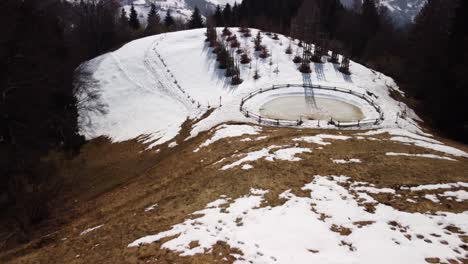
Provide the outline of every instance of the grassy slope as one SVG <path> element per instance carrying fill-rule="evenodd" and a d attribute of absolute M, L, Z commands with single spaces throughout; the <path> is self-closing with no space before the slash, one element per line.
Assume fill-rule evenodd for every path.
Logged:
<path fill-rule="evenodd" d="M 385 152 L 432 153 L 425 149 L 387 141 L 356 140 L 334 141 L 320 150 L 316 149 L 317 145 L 301 142 L 298 146 L 315 148 L 312 152 L 298 155 L 304 160 L 298 162 L 282 161 L 271 162 L 263 160 L 253 162 L 254 169 L 246 171 L 238 167 L 226 171 L 218 170 L 224 165 L 237 160 L 231 155 L 253 151 L 272 145 L 293 144 L 292 139 L 301 136 L 323 133 L 348 135 L 357 133 L 350 131 L 333 131 L 280 128 L 264 128 L 260 136 L 269 136 L 264 140 L 244 142 L 240 141 L 243 137 L 223 139 L 194 153 L 194 149 L 211 136 L 211 132 L 202 133 L 197 137 L 185 142 L 191 123 L 186 122 L 177 140 L 178 145 L 174 148 L 163 147 L 157 155 L 154 150 L 145 151 L 145 146 L 136 140 L 113 144 L 104 139 L 97 139 L 87 143 L 79 157 L 62 167 L 70 175 L 74 175 L 74 179 L 67 188 L 66 203 L 57 206 L 55 218 L 67 220 L 61 224 L 55 223 L 37 230 L 36 238 L 30 243 L 0 253 L 0 262 L 25 263 L 134 263 L 157 259 L 162 263 L 206 263 L 221 259 L 225 256 L 232 261 L 228 253 L 237 250 L 220 243 L 211 253 L 190 258 L 183 258 L 170 251 L 160 249 L 161 242 L 138 248 L 127 248 L 127 244 L 140 237 L 169 229 L 171 225 L 181 222 L 191 213 L 200 209 L 223 194 L 234 198 L 246 195 L 251 187 L 271 190 L 266 197 L 269 205 L 284 203 L 277 195 L 288 189 L 297 195 L 308 195 L 299 189 L 310 181 L 314 175 L 347 175 L 356 180 L 370 182 L 379 187 L 397 188 L 402 185 L 414 185 L 462 181 L 468 182 L 468 159 L 458 158 L 459 162 L 410 157 L 386 157 Z M 418 203 L 409 203 L 405 201 L 409 194 L 402 192 L 399 198 L 382 195 L 372 195 L 379 201 L 404 211 L 449 211 L 458 212 L 468 210 L 468 204 L 444 200 L 439 205 L 422 198 L 424 192 L 419 193 Z M 363 160 L 361 164 L 335 165 L 330 159 L 357 158 Z M 81 236 L 82 230 L 102 224 L 102 228 Z M 144 212 L 145 208 L 155 203 L 159 205 L 156 211 Z M 451 144 L 466 151 L 468 147 L 459 145 Z M 383 139 L 389 136 L 384 134 L 376 137 Z M 225 162 L 214 164 L 226 156 Z"/>

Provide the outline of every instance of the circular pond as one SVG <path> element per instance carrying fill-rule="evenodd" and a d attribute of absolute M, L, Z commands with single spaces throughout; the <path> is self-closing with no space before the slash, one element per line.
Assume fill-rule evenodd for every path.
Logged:
<path fill-rule="evenodd" d="M 344 122 L 362 120 L 364 115 L 360 108 L 350 103 L 332 98 L 312 96 L 312 97 L 301 95 L 303 96 L 290 96 L 284 96 L 271 99 L 262 105 L 259 110 L 262 116 L 273 119 L 292 120 L 304 119 L 323 120 L 329 120 L 331 117 L 334 120 Z"/>

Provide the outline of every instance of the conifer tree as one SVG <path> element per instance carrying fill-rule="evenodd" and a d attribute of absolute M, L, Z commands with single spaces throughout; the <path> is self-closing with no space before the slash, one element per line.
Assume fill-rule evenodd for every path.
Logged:
<path fill-rule="evenodd" d="M 155 4 L 151 4 L 151 8 L 148 14 L 147 21 L 147 25 L 145 31 L 146 34 L 149 35 L 160 33 L 160 18 L 157 12 Z"/>
<path fill-rule="evenodd" d="M 240 63 L 243 64 L 247 64 L 251 62 L 251 58 L 250 57 L 247 49 L 245 50 L 244 51 L 241 56 Z"/>
<path fill-rule="evenodd" d="M 338 59 L 338 53 L 336 51 L 332 51 L 332 54 L 329 60 L 329 62 L 333 63 L 334 64 L 338 64 L 339 60 Z"/>
<path fill-rule="evenodd" d="M 293 51 L 292 50 L 291 41 L 290 41 L 288 46 L 286 50 L 285 49 L 285 53 L 289 55 L 292 54 Z"/>
<path fill-rule="evenodd" d="M 134 30 L 138 30 L 140 27 L 140 23 L 138 19 L 138 14 L 135 9 L 133 4 L 131 5 L 130 14 L 129 23 L 130 27 Z"/>
<path fill-rule="evenodd" d="M 226 4 L 223 10 L 223 14 L 222 12 L 223 18 L 224 26 L 231 26 L 232 24 L 232 9 L 230 3 Z"/>
<path fill-rule="evenodd" d="M 126 42 L 130 37 L 130 32 L 129 21 L 127 15 L 127 14 L 124 8 L 121 9 L 121 14 L 118 20 L 117 27 L 117 34 L 119 41 Z"/>
<path fill-rule="evenodd" d="M 240 71 L 239 62 L 237 61 L 235 61 L 234 66 L 233 75 L 231 81 L 231 85 L 238 85 L 242 83 L 243 81 L 240 76 Z"/>
<path fill-rule="evenodd" d="M 164 19 L 164 23 L 165 27 L 169 29 L 175 25 L 175 21 L 173 17 L 172 16 L 171 11 L 169 8 L 166 13 L 166 15 Z"/>
<path fill-rule="evenodd" d="M 375 34 L 379 27 L 379 16 L 376 4 L 375 5 L 375 0 L 364 0 L 363 4 L 362 5 L 362 22 L 364 33 L 367 34 L 366 38 L 369 38 Z"/>
<path fill-rule="evenodd" d="M 217 5 L 216 8 L 214 16 L 215 22 L 217 27 L 225 26 L 224 25 L 223 20 L 223 16 L 222 11 L 220 5 Z"/>
<path fill-rule="evenodd" d="M 200 11 L 197 6 L 196 8 L 195 6 L 194 12 L 193 12 L 191 17 L 188 23 L 189 30 L 190 29 L 202 28 L 204 26 L 203 24 L 203 20 L 201 16 Z"/>
<path fill-rule="evenodd" d="M 262 47 L 261 45 L 262 39 L 260 31 L 258 31 L 257 35 L 254 41 L 254 47 L 255 51 L 261 51 Z"/>
<path fill-rule="evenodd" d="M 345 57 L 343 57 L 341 64 L 339 68 L 339 71 L 345 74 L 349 75 L 350 74 L 349 65 L 350 67 L 350 62 L 349 58 Z"/>

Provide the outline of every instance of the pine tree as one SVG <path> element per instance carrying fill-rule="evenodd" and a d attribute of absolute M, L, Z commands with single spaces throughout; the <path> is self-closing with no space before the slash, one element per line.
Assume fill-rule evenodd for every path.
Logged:
<path fill-rule="evenodd" d="M 234 65 L 234 73 L 231 80 L 231 85 L 240 85 L 243 81 L 240 76 L 240 70 L 239 63 L 237 60 Z"/>
<path fill-rule="evenodd" d="M 332 51 L 332 54 L 329 60 L 329 62 L 333 63 L 334 64 L 338 64 L 339 60 L 338 59 L 338 53 L 336 51 Z"/>
<path fill-rule="evenodd" d="M 291 41 L 290 41 L 288 46 L 286 50 L 285 49 L 285 53 L 289 55 L 293 53 L 291 43 Z"/>
<path fill-rule="evenodd" d="M 216 8 L 214 16 L 215 22 L 217 27 L 225 26 L 224 25 L 223 20 L 223 16 L 220 5 L 217 5 Z"/>
<path fill-rule="evenodd" d="M 137 30 L 140 28 L 140 23 L 138 19 L 138 14 L 135 9 L 133 3 L 131 6 L 130 13 L 129 24 L 132 29 Z"/>
<path fill-rule="evenodd" d="M 226 4 L 223 10 L 223 16 L 224 26 L 231 26 L 232 24 L 232 9 L 230 3 Z"/>
<path fill-rule="evenodd" d="M 345 57 L 343 57 L 341 64 L 339 68 L 339 71 L 343 73 L 344 74 L 348 75 L 352 74 L 350 72 L 349 65 L 350 67 L 350 62 L 349 58 Z"/>
<path fill-rule="evenodd" d="M 251 62 L 251 58 L 249 56 L 248 50 L 244 50 L 241 56 L 241 58 L 240 63 L 243 64 L 247 64 Z"/>
<path fill-rule="evenodd" d="M 160 33 L 160 18 L 157 12 L 155 4 L 151 4 L 151 8 L 148 14 L 147 21 L 147 25 L 145 31 L 145 32 L 147 35 L 151 35 L 155 34 Z"/>
<path fill-rule="evenodd" d="M 362 5 L 362 14 L 363 26 L 368 38 L 373 35 L 375 34 L 379 27 L 379 16 L 376 4 L 375 5 L 375 0 L 364 0 L 364 1 Z"/>
<path fill-rule="evenodd" d="M 173 27 L 175 25 L 175 21 L 173 17 L 172 16 L 171 11 L 169 8 L 166 13 L 166 15 L 164 19 L 164 23 L 165 27 L 169 29 Z"/>
<path fill-rule="evenodd" d="M 118 20 L 117 27 L 117 31 L 116 31 L 119 41 L 124 42 L 128 41 L 130 37 L 130 30 L 129 23 L 128 19 L 127 14 L 124 8 L 121 9 L 121 14 Z"/>
<path fill-rule="evenodd" d="M 260 31 L 258 31 L 257 35 L 254 41 L 254 47 L 255 51 L 261 51 L 262 47 L 262 45 L 261 47 L 262 39 Z"/>
<path fill-rule="evenodd" d="M 201 16 L 200 11 L 197 6 L 196 8 L 195 6 L 194 12 L 193 12 L 191 17 L 188 23 L 189 30 L 190 29 L 202 28 L 204 26 L 203 24 L 203 20 Z"/>

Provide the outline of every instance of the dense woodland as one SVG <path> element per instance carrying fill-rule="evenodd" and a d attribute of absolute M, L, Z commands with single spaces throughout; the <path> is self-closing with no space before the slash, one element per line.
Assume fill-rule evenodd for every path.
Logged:
<path fill-rule="evenodd" d="M 60 190 L 67 175 L 60 175 L 56 172 L 57 160 L 44 158 L 53 151 L 63 152 L 68 159 L 78 152 L 85 139 L 78 134 L 77 113 L 82 104 L 75 99 L 74 94 L 84 86 L 75 78 L 83 73 L 74 70 L 83 62 L 114 49 L 133 39 L 164 32 L 203 27 L 205 23 L 197 9 L 189 21 L 184 22 L 174 18 L 169 11 L 161 18 L 153 5 L 145 24 L 139 20 L 134 8 L 127 14 L 116 0 L 92 0 L 73 3 L 57 0 L 2 0 L 0 4 L 3 14 L 0 19 L 0 132 L 0 203 L 2 214 L 14 216 L 12 221 L 24 240 L 35 224 L 47 218 L 50 202 Z M 411 103 L 426 120 L 442 133 L 460 141 L 468 142 L 468 75 L 467 54 L 468 40 L 466 18 L 468 2 L 459 0 L 430 0 L 412 24 L 402 27 L 396 27 L 386 9 L 378 7 L 373 0 L 356 1 L 351 9 L 344 8 L 338 0 L 245 0 L 239 5 L 218 7 L 208 21 L 213 21 L 217 27 L 232 26 L 255 27 L 263 30 L 281 33 L 337 51 L 395 78 L 411 99 Z M 89 93 L 88 99 L 92 100 L 97 95 L 85 90 Z"/>

